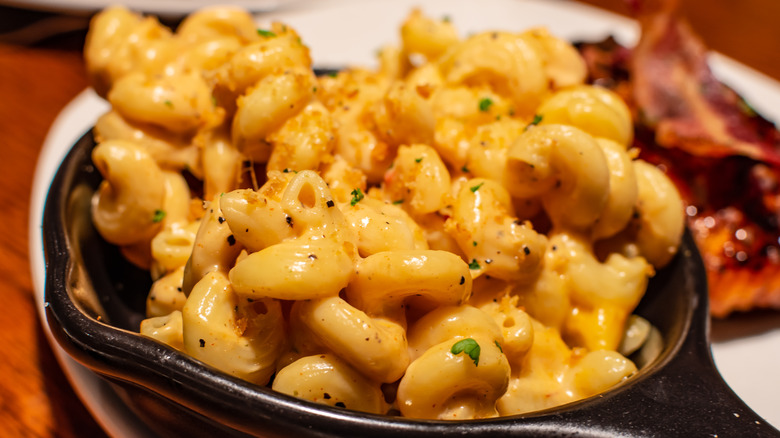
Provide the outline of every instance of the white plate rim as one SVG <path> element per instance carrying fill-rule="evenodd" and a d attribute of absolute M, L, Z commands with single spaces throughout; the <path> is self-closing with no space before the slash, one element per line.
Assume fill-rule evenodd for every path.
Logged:
<path fill-rule="evenodd" d="M 154 435 L 127 407 L 104 380 L 72 359 L 54 340 L 46 321 L 43 297 L 45 273 L 41 228 L 43 205 L 53 176 L 70 147 L 93 125 L 98 116 L 108 108 L 107 103 L 88 88 L 82 92 L 63 109 L 49 130 L 36 167 L 31 197 L 29 233 L 31 269 L 37 308 L 48 339 L 62 368 L 78 396 L 103 429 L 111 436 L 119 438 L 134 438 L 149 437 Z M 776 427 L 780 427 L 780 414 L 775 408 L 780 392 L 780 377 L 759 383 L 744 379 L 745 375 L 780 376 L 776 371 L 780 366 L 780 325 L 774 325 L 746 338 L 712 343 L 715 362 L 725 379 L 750 407 Z M 491 0 L 488 7 L 483 1 L 479 7 L 490 11 L 490 7 L 532 11 L 524 20 L 534 23 L 549 22 L 552 33 L 565 37 L 586 37 L 594 39 L 605 36 L 608 29 L 624 44 L 634 44 L 638 34 L 636 23 L 626 18 L 586 5 L 563 0 L 554 2 L 539 0 Z M 372 41 L 363 41 L 353 51 L 331 50 L 336 41 L 328 31 L 311 23 L 328 23 L 327 14 L 355 7 L 350 0 L 322 0 L 303 8 L 295 8 L 256 15 L 259 23 L 279 19 L 296 28 L 312 49 L 314 59 L 330 65 L 371 64 L 373 51 L 367 44 L 393 42 L 393 36 L 383 32 Z M 723 55 L 715 53 L 710 56 L 710 62 L 715 74 L 738 91 L 762 114 L 773 120 L 780 120 L 780 83 Z M 421 6 L 425 12 L 458 10 L 451 18 L 456 25 L 465 22 L 458 18 L 472 18 L 470 25 L 483 30 L 498 28 L 520 30 L 523 20 L 515 20 L 515 27 L 493 27 L 489 22 L 474 22 L 472 17 L 461 17 L 468 0 L 374 0 L 360 3 L 363 11 L 403 15 L 415 6 Z M 778 353 L 769 357 L 758 354 L 758 351 L 774 350 Z M 400 24 L 400 20 L 389 24 L 394 27 Z M 578 17 L 578 21 L 569 21 L 573 15 Z M 88 3 L 92 0 L 78 0 Z"/>

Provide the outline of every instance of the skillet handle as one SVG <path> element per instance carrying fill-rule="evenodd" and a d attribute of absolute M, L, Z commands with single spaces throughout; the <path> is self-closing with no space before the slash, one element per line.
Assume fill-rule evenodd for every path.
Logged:
<path fill-rule="evenodd" d="M 711 357 L 708 343 L 701 339 L 697 341 L 689 337 L 688 341 L 697 343 L 694 348 L 684 345 L 681 350 L 665 367 L 642 382 L 638 382 L 626 401 L 615 400 L 616 408 L 629 402 L 633 405 L 646 407 L 637 411 L 637 416 L 647 428 L 662 436 L 700 436 L 713 437 L 736 436 L 767 437 L 780 437 L 780 432 L 750 409 L 733 391 L 720 376 Z"/>

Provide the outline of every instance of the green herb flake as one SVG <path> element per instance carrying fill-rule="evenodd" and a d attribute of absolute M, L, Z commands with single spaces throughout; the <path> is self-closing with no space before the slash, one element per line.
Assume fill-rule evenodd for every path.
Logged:
<path fill-rule="evenodd" d="M 484 184 L 484 182 L 482 182 L 477 185 L 470 187 L 471 192 L 474 193 L 481 188 Z"/>
<path fill-rule="evenodd" d="M 446 23 L 450 23 L 451 21 L 451 17 L 447 15 L 446 15 L 442 17 L 442 22 Z"/>
<path fill-rule="evenodd" d="M 420 163 L 421 162 L 423 158 L 421 157 L 417 158 L 415 160 L 416 163 Z"/>
<path fill-rule="evenodd" d="M 268 38 L 277 36 L 276 33 L 273 32 L 269 30 L 261 29 L 257 29 L 257 32 L 260 36 Z"/>
<path fill-rule="evenodd" d="M 472 260 L 469 264 L 469 269 L 473 270 L 477 270 L 481 268 L 480 264 L 478 263 L 476 259 L 472 259 Z"/>
<path fill-rule="evenodd" d="M 476 247 L 478 245 L 477 241 L 473 241 L 472 244 L 472 246 Z"/>
<path fill-rule="evenodd" d="M 404 201 L 404 199 L 400 199 L 393 201 L 392 204 L 397 205 L 399 205 L 403 203 Z"/>
<path fill-rule="evenodd" d="M 333 78 L 337 77 L 338 73 L 335 71 L 331 71 L 333 72 L 330 72 L 326 75 Z"/>
<path fill-rule="evenodd" d="M 483 112 L 485 112 L 489 111 L 490 107 L 492 106 L 493 102 L 490 98 L 482 98 L 479 102 L 479 110 Z"/>
<path fill-rule="evenodd" d="M 503 353 L 503 349 L 499 342 L 494 340 L 495 344 L 501 353 Z"/>
<path fill-rule="evenodd" d="M 476 367 L 478 366 L 479 358 L 481 349 L 478 343 L 472 338 L 467 338 L 459 341 L 454 344 L 451 349 L 451 353 L 455 355 L 462 353 L 467 354 L 473 361 Z"/>
<path fill-rule="evenodd" d="M 215 107 L 219 106 L 218 105 L 218 102 L 216 97 L 213 94 L 211 97 L 212 106 Z"/>
<path fill-rule="evenodd" d="M 153 223 L 158 223 L 162 221 L 165 217 L 167 213 L 163 210 L 159 209 L 155 211 L 152 219 Z"/>
<path fill-rule="evenodd" d="M 353 206 L 355 205 L 359 202 L 364 198 L 364 194 L 360 188 L 356 188 L 351 192 L 352 198 L 349 205 Z"/>
<path fill-rule="evenodd" d="M 461 171 L 465 173 L 469 173 L 470 171 L 465 164 L 463 167 L 462 165 Z"/>
<path fill-rule="evenodd" d="M 539 124 L 543 119 L 543 116 L 539 114 L 535 114 L 532 120 L 529 125 L 526 126 L 525 130 L 527 130 L 530 126 L 534 126 Z"/>
<path fill-rule="evenodd" d="M 166 100 L 165 99 L 164 104 L 170 108 L 173 108 L 173 102 L 170 100 Z"/>

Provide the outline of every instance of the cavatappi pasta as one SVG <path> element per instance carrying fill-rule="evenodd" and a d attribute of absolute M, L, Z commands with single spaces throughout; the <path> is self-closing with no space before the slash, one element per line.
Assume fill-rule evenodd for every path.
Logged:
<path fill-rule="evenodd" d="M 308 49 L 294 29 L 279 22 L 259 30 L 247 12 L 220 7 L 202 10 L 186 18 L 175 32 L 150 19 L 113 6 L 94 17 L 85 48 L 86 66 L 96 91 L 111 103 L 111 110 L 96 122 L 93 161 L 105 179 L 93 198 L 92 217 L 98 232 L 134 263 L 148 269 L 154 280 L 140 332 L 229 374 L 307 400 L 350 409 L 432 419 L 473 419 L 524 413 L 557 406 L 600 393 L 632 375 L 638 368 L 627 358 L 658 332 L 633 312 L 656 268 L 668 263 L 680 244 L 683 222 L 680 197 L 662 171 L 636 158 L 633 150 L 631 117 L 625 104 L 612 92 L 585 84 L 585 66 L 573 46 L 542 29 L 482 32 L 463 39 L 449 20 L 435 20 L 413 10 L 401 27 L 399 46 L 382 48 L 377 69 L 353 68 L 317 78 Z"/>

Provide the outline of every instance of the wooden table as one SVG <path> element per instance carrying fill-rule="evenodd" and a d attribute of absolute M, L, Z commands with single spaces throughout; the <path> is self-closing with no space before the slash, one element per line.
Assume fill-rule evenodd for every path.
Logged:
<path fill-rule="evenodd" d="M 2 305 L 0 312 L 0 346 L 3 358 L 0 362 L 0 437 L 99 437 L 102 432 L 70 388 L 45 338 L 36 312 L 28 256 L 29 199 L 36 160 L 49 126 L 66 103 L 87 86 L 80 50 L 83 34 L 76 33 L 38 46 L 23 46 L 0 43 L 0 184 L 0 203 L 3 213 L 4 232 L 0 233 L 0 269 Z M 683 7 L 696 29 L 713 48 L 780 80 L 780 2 L 773 0 L 682 0 Z M 620 13 L 629 12 L 622 0 L 585 0 Z"/>

